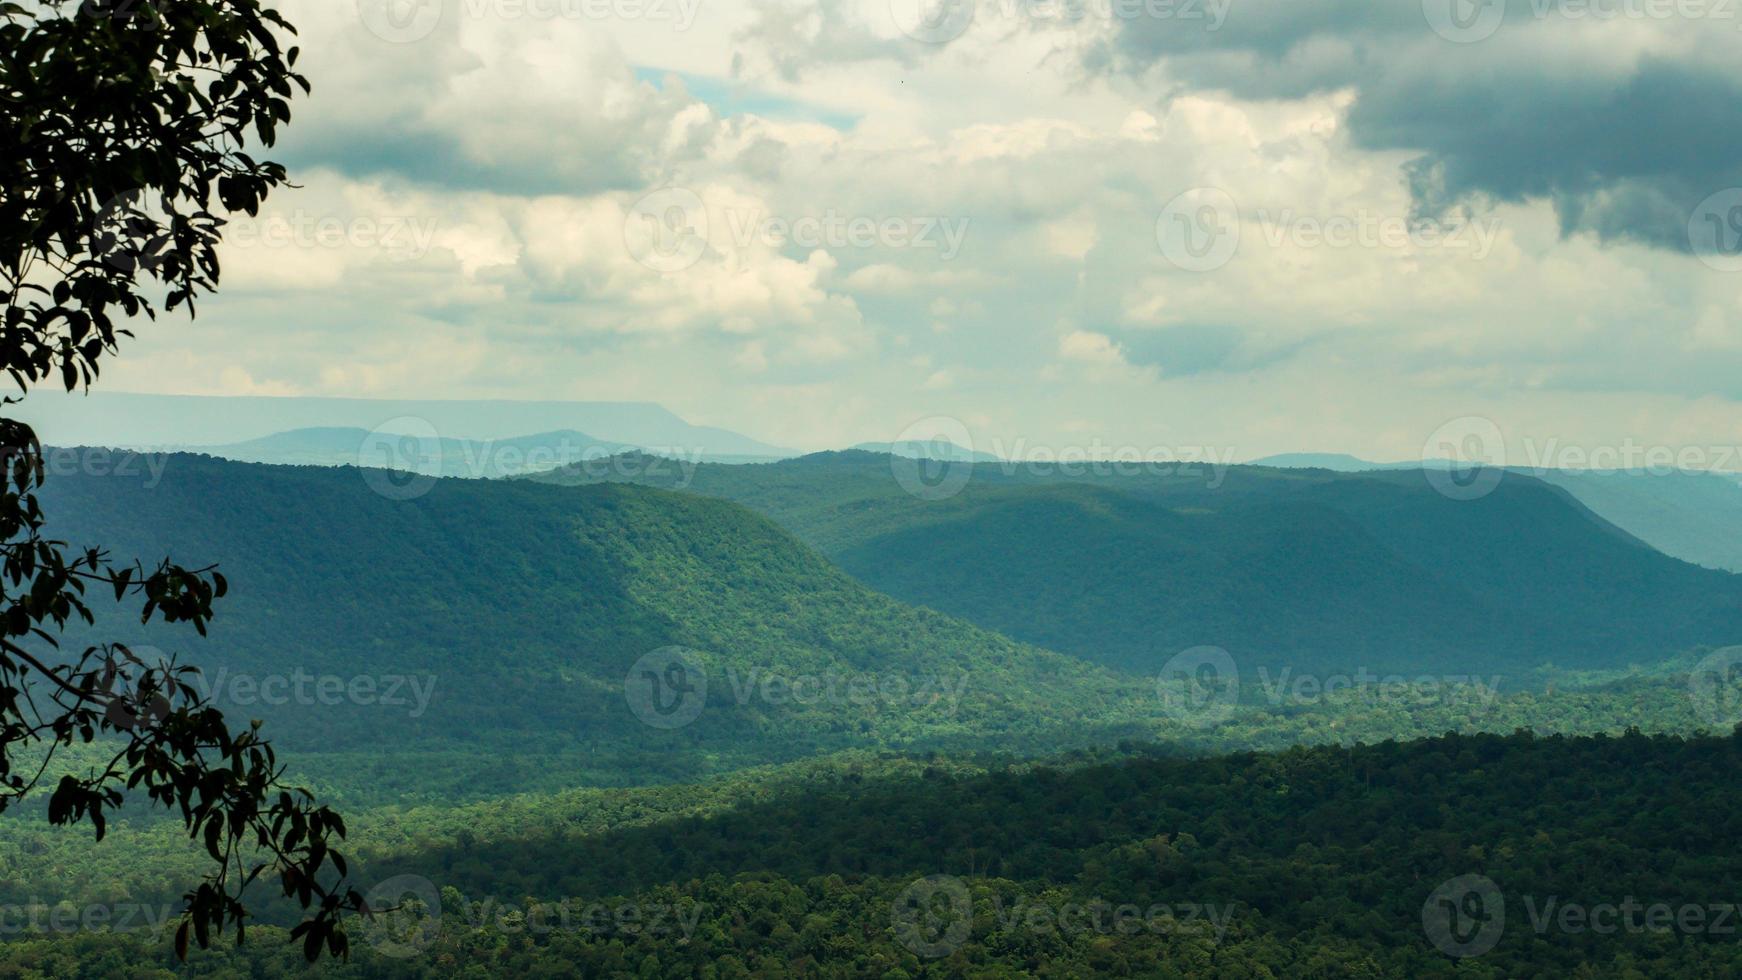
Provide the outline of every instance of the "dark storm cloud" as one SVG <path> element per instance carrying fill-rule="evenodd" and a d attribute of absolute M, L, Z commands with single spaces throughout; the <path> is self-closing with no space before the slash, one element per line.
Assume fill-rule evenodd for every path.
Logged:
<path fill-rule="evenodd" d="M 1505 5 L 1504 18 L 1461 35 L 1458 27 L 1436 32 L 1432 15 L 1438 6 L 1469 0 L 1384 3 L 1235 0 L 1221 28 L 1213 32 L 1158 18 L 1124 18 L 1110 45 L 1088 56 L 1090 67 L 1148 76 L 1181 91 L 1214 89 L 1245 99 L 1284 99 L 1349 88 L 1357 96 L 1348 118 L 1350 140 L 1363 150 L 1419 152 L 1405 170 L 1420 211 L 1434 215 L 1456 205 L 1545 199 L 1554 203 L 1564 233 L 1583 231 L 1683 251 L 1691 250 L 1689 224 L 1701 225 L 1702 202 L 1742 180 L 1742 58 L 1697 58 L 1702 53 L 1737 52 L 1742 43 L 1736 18 L 1720 0 L 1694 8 L 1707 16 L 1621 16 L 1625 10 L 1664 10 L 1649 0 L 1597 0 L 1614 17 L 1573 16 L 1574 4 L 1519 0 Z"/>

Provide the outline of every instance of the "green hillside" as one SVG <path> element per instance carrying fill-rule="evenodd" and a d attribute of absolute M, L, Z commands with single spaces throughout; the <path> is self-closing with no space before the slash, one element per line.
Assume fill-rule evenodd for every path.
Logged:
<path fill-rule="evenodd" d="M 246 715 L 299 721 L 282 729 L 290 747 L 331 751 L 414 744 L 425 753 L 453 744 L 584 754 L 601 775 L 668 778 L 852 745 L 949 745 L 965 738 L 1054 745 L 1055 732 L 1089 738 L 1088 713 L 1104 718 L 1113 691 L 1130 687 L 1073 659 L 1021 644 L 941 614 L 906 606 L 856 582 L 772 523 L 730 502 L 622 485 L 578 489 L 494 481 L 438 480 L 413 499 L 387 499 L 355 468 L 269 467 L 177 454 L 160 474 L 57 476 L 43 495 L 54 533 L 76 544 L 104 541 L 118 555 L 219 564 L 231 583 L 208 638 L 114 621 L 110 633 L 184 653 L 227 705 Z M 626 684 L 697 708 L 693 718 L 656 715 L 646 724 L 630 705 Z M 689 676 L 669 676 L 666 647 L 684 648 Z M 1146 688 L 1144 711 L 1160 714 Z"/>
<path fill-rule="evenodd" d="M 1433 490 L 1420 471 L 1345 473 L 1234 466 L 1219 478 L 1209 472 L 1096 474 L 1035 465 L 976 465 L 961 492 L 935 501 L 904 492 L 895 470 L 925 464 L 851 451 L 752 466 L 632 468 L 637 480 L 740 501 L 777 521 L 880 590 L 1038 644 L 1124 669 L 1153 670 L 1179 649 L 1203 643 L 1226 647 L 1245 663 L 1300 669 L 1523 670 L 1546 663 L 1583 668 L 1654 662 L 1693 644 L 1726 645 L 1742 634 L 1742 578 L 1672 560 L 1595 515 L 1565 491 L 1513 472 L 1480 500 L 1453 500 Z M 533 478 L 553 483 L 599 480 L 597 467 L 588 474 L 569 468 Z"/>

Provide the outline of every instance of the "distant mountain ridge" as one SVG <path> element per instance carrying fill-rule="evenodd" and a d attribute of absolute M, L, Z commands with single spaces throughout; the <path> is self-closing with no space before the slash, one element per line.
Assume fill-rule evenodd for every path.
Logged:
<path fill-rule="evenodd" d="M 946 440 L 909 440 L 898 442 L 864 442 L 853 445 L 850 450 L 902 456 L 909 458 L 949 461 L 1002 462 L 1001 456 L 960 446 Z"/>
<path fill-rule="evenodd" d="M 1541 469 L 1513 467 L 1507 471 L 1563 488 L 1600 516 L 1668 555 L 1706 567 L 1742 573 L 1742 474 L 1687 471 Z M 1421 462 L 1377 463 L 1341 453 L 1301 453 L 1273 456 L 1253 461 L 1253 465 L 1293 468 L 1317 468 L 1340 472 L 1419 469 Z"/>
<path fill-rule="evenodd" d="M 528 434 L 576 430 L 616 443 L 698 455 L 771 459 L 795 455 L 790 451 L 726 429 L 691 424 L 655 403 L 482 400 L 406 400 L 316 397 L 197 396 L 94 392 L 87 395 L 45 390 L 31 393 L 15 410 L 18 417 L 34 426 L 45 444 L 163 449 L 234 445 L 297 429 L 332 428 L 384 429 L 447 439 L 480 441 L 522 438 Z"/>
<path fill-rule="evenodd" d="M 360 466 L 415 472 L 426 475 L 467 478 L 494 478 L 538 472 L 571 463 L 605 460 L 623 453 L 648 451 L 683 463 L 704 462 L 741 462 L 762 459 L 675 449 L 660 449 L 601 439 L 573 429 L 500 439 L 474 440 L 433 437 L 412 432 L 372 431 L 348 427 L 294 429 L 235 444 L 189 447 L 189 451 L 237 461 L 281 465 Z"/>
<path fill-rule="evenodd" d="M 1569 490 L 1513 473 L 1481 500 L 1453 500 L 1437 492 L 1418 469 L 1350 474 L 1253 466 L 1231 466 L 1221 484 L 1176 473 L 1075 476 L 1037 466 L 972 466 L 971 480 L 945 499 L 922 499 L 901 486 L 893 457 L 849 450 L 747 467 L 701 465 L 688 475 L 687 491 L 739 501 L 773 518 L 873 587 L 1027 641 L 1127 670 L 1151 672 L 1180 650 L 1199 645 L 1224 646 L 1244 665 L 1318 672 L 1367 668 L 1405 672 L 1528 671 L 1534 666 L 1609 667 L 1655 662 L 1697 644 L 1730 645 L 1742 637 L 1742 577 L 1699 568 L 1665 556 L 1585 507 Z M 583 483 L 615 478 L 675 487 L 671 477 L 608 477 L 561 469 L 531 479 Z"/>

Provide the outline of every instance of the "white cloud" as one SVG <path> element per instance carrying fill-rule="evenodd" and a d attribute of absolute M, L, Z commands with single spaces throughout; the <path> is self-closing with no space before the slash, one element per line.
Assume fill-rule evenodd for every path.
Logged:
<path fill-rule="evenodd" d="M 224 246 L 224 287 L 195 322 L 145 324 L 101 384 L 131 390 L 252 390 L 447 397 L 635 398 L 800 447 L 839 444 L 931 414 L 976 415 L 1007 436 L 1065 437 L 1061 417 L 1120 442 L 1220 440 L 1269 451 L 1306 448 L 1398 453 L 1448 418 L 1475 410 L 1511 415 L 1508 423 L 1614 436 L 1730 431 L 1742 385 L 1742 314 L 1733 277 L 1664 250 L 1563 235 L 1552 202 L 1527 199 L 1477 213 L 1493 233 L 1482 253 L 1441 244 L 1325 243 L 1329 228 L 1406 222 L 1415 208 L 1404 174 L 1411 150 L 1370 151 L 1353 133 L 1361 92 L 1337 85 L 1248 100 L 1168 59 L 1147 76 L 1085 73 L 1078 58 L 1110 35 L 1110 24 L 1018 25 L 988 14 L 950 45 L 921 46 L 896 32 L 882 1 L 797 8 L 733 1 L 698 6 L 691 31 L 641 22 L 463 16 L 413 44 L 390 44 L 364 31 L 350 0 L 297 0 L 291 7 L 317 94 L 296 104 L 284 151 L 302 188 L 277 192 L 267 214 L 335 219 L 349 231 L 338 244 Z M 1709 43 L 1639 27 L 1626 34 L 1575 31 L 1540 45 L 1529 31 L 1466 55 L 1481 65 L 1534 49 L 1548 69 L 1618 77 L 1645 58 L 1673 54 L 1715 64 Z M 1240 245 L 1219 268 L 1189 272 L 1157 245 L 1156 218 L 1182 191 L 1221 188 L 1235 203 Z M 705 249 L 683 268 L 650 268 L 624 239 L 638 199 L 663 187 L 693 192 L 706 212 Z M 829 216 L 907 229 L 960 228 L 955 250 L 896 240 L 800 242 L 764 231 Z M 1263 70 L 1314 77 L 1346 70 L 1363 52 L 1327 35 Z M 397 219 L 428 232 L 410 252 L 362 241 L 356 229 Z M 1415 76 L 1464 77 L 1443 57 L 1414 67 Z"/>

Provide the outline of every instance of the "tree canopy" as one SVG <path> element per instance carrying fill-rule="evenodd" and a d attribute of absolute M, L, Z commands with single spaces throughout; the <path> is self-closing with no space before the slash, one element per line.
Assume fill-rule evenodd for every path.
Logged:
<path fill-rule="evenodd" d="M 17 391 L 3 400 L 10 407 L 36 386 L 88 387 L 128 333 L 128 324 L 185 306 L 217 287 L 225 215 L 255 212 L 269 191 L 287 180 L 284 167 L 249 155 L 252 143 L 270 146 L 307 81 L 294 71 L 298 50 L 281 44 L 294 28 L 256 0 L 104 0 L 44 3 L 0 3 L 0 299 L 0 361 Z M 109 814 L 132 795 L 176 812 L 216 865 L 188 894 L 177 950 L 233 929 L 238 943 L 244 936 L 243 890 L 260 875 L 272 876 L 311 915 L 294 931 L 309 958 L 348 950 L 340 916 L 348 910 L 367 911 L 360 895 L 342 884 L 346 861 L 331 845 L 346 832 L 341 817 L 281 781 L 282 769 L 257 724 L 238 730 L 184 682 L 189 667 L 166 657 L 152 662 L 121 643 L 95 643 L 80 651 L 62 650 L 56 638 L 70 623 L 91 623 L 97 598 L 137 608 L 142 621 L 190 622 L 202 633 L 228 583 L 213 567 L 189 569 L 165 559 L 153 566 L 113 562 L 103 549 L 75 550 L 43 534 L 45 515 L 36 495 L 46 475 L 37 434 L 22 421 L 0 419 L 0 804 L 6 810 L 41 788 L 49 793 L 47 819 L 56 824 L 87 823 L 101 841 Z M 108 763 L 40 787 L 59 748 L 99 742 L 116 746 Z"/>

